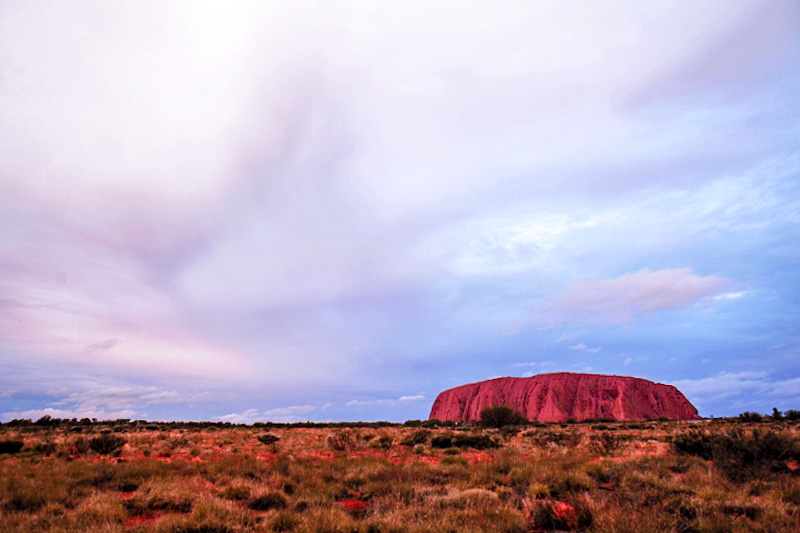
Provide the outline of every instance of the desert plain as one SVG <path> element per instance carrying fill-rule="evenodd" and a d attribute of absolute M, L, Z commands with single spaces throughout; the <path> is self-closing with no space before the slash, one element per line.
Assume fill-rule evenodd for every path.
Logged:
<path fill-rule="evenodd" d="M 302 424 L 157 423 L 125 420 L 102 422 L 56 420 L 7 422 L 0 429 L 0 530 L 7 532 L 119 532 L 222 533 L 287 531 L 306 532 L 531 532 L 556 531 L 627 532 L 787 532 L 800 530 L 800 422 L 786 418 L 744 414 L 737 418 L 688 421 L 534 423 L 501 427 L 420 421 L 402 423 Z"/>

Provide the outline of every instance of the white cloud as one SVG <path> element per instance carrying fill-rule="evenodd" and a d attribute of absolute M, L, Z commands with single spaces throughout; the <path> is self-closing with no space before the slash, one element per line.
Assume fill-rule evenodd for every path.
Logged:
<path fill-rule="evenodd" d="M 309 405 L 298 405 L 281 408 L 276 408 L 265 411 L 262 414 L 265 420 L 278 422 L 301 421 L 308 420 L 308 418 L 303 418 L 304 415 L 307 415 L 319 409 L 324 409 L 325 406 L 320 407 Z"/>
<path fill-rule="evenodd" d="M 250 409 L 241 413 L 233 413 L 223 416 L 215 417 L 215 419 L 224 422 L 228 422 L 240 424 L 251 424 L 259 419 L 260 411 L 256 409 Z"/>
<path fill-rule="evenodd" d="M 719 300 L 737 300 L 742 298 L 746 296 L 750 291 L 737 291 L 735 292 L 728 292 L 714 296 L 714 299 Z"/>
<path fill-rule="evenodd" d="M 398 399 L 399 402 L 409 402 L 425 400 L 426 399 L 424 395 L 422 394 L 416 394 L 418 395 L 408 396 L 403 396 Z"/>
<path fill-rule="evenodd" d="M 276 408 L 263 411 L 254 408 L 240 413 L 233 413 L 226 415 L 215 417 L 216 420 L 225 421 L 234 423 L 251 424 L 255 422 L 274 422 L 285 423 L 304 422 L 310 419 L 309 415 L 314 412 L 324 410 L 330 407 L 333 404 L 326 404 L 321 406 L 307 405 L 299 405 Z"/>
<path fill-rule="evenodd" d="M 418 401 L 425 400 L 424 394 L 416 394 L 418 395 L 402 396 L 397 399 L 387 399 L 365 400 L 364 401 L 358 400 L 352 400 L 346 403 L 346 407 L 358 407 L 356 408 L 372 406 L 395 406 L 399 404 Z"/>
<path fill-rule="evenodd" d="M 631 364 L 635 362 L 643 362 L 649 360 L 649 357 L 645 356 L 642 356 L 635 358 L 629 356 L 625 359 L 623 363 L 625 366 L 629 366 Z"/>
<path fill-rule="evenodd" d="M 567 347 L 571 350 L 575 351 L 579 351 L 589 353 L 596 353 L 602 349 L 600 346 L 591 348 L 582 342 L 581 343 Z"/>

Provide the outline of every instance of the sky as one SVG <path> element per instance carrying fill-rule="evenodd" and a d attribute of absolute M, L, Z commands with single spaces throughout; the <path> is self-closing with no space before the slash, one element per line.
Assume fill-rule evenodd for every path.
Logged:
<path fill-rule="evenodd" d="M 439 391 L 488 378 L 565 371 L 634 376 L 677 386 L 705 417 L 800 408 L 800 4 L 794 1 L 452 2 L 53 2 L 0 0 L 0 420 L 62 418 L 292 422 L 425 419 Z"/>

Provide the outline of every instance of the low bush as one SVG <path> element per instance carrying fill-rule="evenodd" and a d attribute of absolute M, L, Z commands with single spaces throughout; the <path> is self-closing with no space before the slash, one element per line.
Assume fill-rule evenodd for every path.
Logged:
<path fill-rule="evenodd" d="M 340 429 L 328 436 L 327 439 L 328 446 L 335 451 L 350 451 L 356 447 L 358 439 L 358 435 L 353 433 L 350 429 Z"/>
<path fill-rule="evenodd" d="M 615 434 L 608 431 L 602 431 L 592 434 L 589 438 L 589 449 L 593 452 L 600 455 L 609 455 L 621 448 L 624 439 Z"/>
<path fill-rule="evenodd" d="M 266 433 L 258 436 L 257 439 L 260 442 L 265 445 L 272 445 L 278 442 L 280 439 L 278 436 L 270 433 Z"/>
<path fill-rule="evenodd" d="M 738 418 L 742 422 L 762 422 L 763 418 L 761 414 L 747 411 L 740 414 Z"/>
<path fill-rule="evenodd" d="M 24 444 L 22 441 L 16 440 L 4 440 L 0 442 L 0 454 L 15 454 L 19 452 L 23 448 Z"/>
<path fill-rule="evenodd" d="M 451 448 L 453 444 L 453 435 L 448 434 L 434 436 L 431 440 L 431 446 L 434 448 L 444 449 L 447 448 Z"/>
<path fill-rule="evenodd" d="M 800 411 L 796 410 L 787 410 L 784 414 L 784 418 L 787 420 L 793 421 L 800 420 Z"/>
<path fill-rule="evenodd" d="M 510 406 L 500 405 L 483 409 L 480 414 L 480 421 L 482 425 L 495 428 L 501 428 L 505 426 L 526 424 L 528 421 L 520 412 L 513 410 Z"/>
<path fill-rule="evenodd" d="M 426 444 L 430 439 L 431 430 L 418 430 L 403 438 L 400 444 L 407 446 L 413 446 L 419 444 Z"/>
<path fill-rule="evenodd" d="M 264 494 L 250 500 L 247 505 L 249 509 L 254 510 L 263 511 L 277 509 L 285 509 L 288 505 L 287 499 L 281 494 L 277 492 L 270 492 L 265 494 Z"/>
<path fill-rule="evenodd" d="M 102 433 L 102 434 L 89 440 L 88 445 L 90 449 L 101 455 L 111 455 L 122 447 L 126 442 L 125 438 L 109 433 Z"/>
<path fill-rule="evenodd" d="M 710 461 L 732 481 L 744 481 L 752 477 L 763 476 L 771 472 L 787 470 L 787 460 L 800 460 L 800 444 L 797 439 L 788 433 L 771 430 L 755 430 L 749 433 L 738 427 L 730 430 L 712 433 L 696 430 L 675 436 L 672 440 L 675 450 L 680 453 L 697 456 Z"/>
<path fill-rule="evenodd" d="M 437 435 L 431 439 L 431 447 L 442 449 L 453 448 L 471 448 L 481 450 L 496 448 L 501 447 L 498 443 L 488 435 L 475 434 L 469 433 L 463 433 L 459 434 L 449 434 Z"/>
<path fill-rule="evenodd" d="M 534 445 L 541 447 L 546 447 L 550 444 L 572 448 L 580 444 L 583 437 L 580 433 L 573 431 L 530 431 L 524 434 L 530 438 Z"/>
<path fill-rule="evenodd" d="M 272 531 L 281 532 L 293 531 L 300 523 L 300 519 L 293 513 L 289 511 L 280 511 L 275 517 L 270 524 Z"/>

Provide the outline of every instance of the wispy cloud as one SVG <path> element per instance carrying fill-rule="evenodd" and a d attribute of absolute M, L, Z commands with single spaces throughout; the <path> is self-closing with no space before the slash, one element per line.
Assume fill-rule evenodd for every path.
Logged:
<path fill-rule="evenodd" d="M 394 406 L 405 403 L 422 401 L 426 399 L 425 394 L 417 394 L 415 395 L 405 396 L 395 399 L 385 399 L 363 400 L 352 400 L 346 403 L 346 407 L 355 407 L 357 408 L 375 406 L 382 406 L 387 407 Z"/>
<path fill-rule="evenodd" d="M 328 408 L 331 404 L 327 404 L 322 406 L 308 405 L 300 405 L 269 409 L 264 411 L 257 409 L 250 409 L 241 413 L 233 413 L 221 416 L 215 417 L 216 420 L 235 423 L 251 424 L 258 421 L 267 422 L 279 422 L 284 423 L 303 422 L 309 420 L 309 415 L 322 411 Z"/>
<path fill-rule="evenodd" d="M 101 342 L 90 344 L 85 347 L 85 351 L 90 352 L 100 351 L 104 351 L 109 350 L 121 342 L 117 339 L 108 339 Z"/>
<path fill-rule="evenodd" d="M 780 379 L 773 378 L 768 372 L 757 371 L 732 373 L 728 372 L 722 372 L 714 376 L 697 379 L 676 380 L 671 382 L 688 396 L 700 399 L 704 401 L 727 399 L 733 397 L 744 397 L 749 396 L 753 398 L 765 399 L 779 397 L 796 399 L 800 398 L 800 378 Z"/>
<path fill-rule="evenodd" d="M 599 347 L 593 347 L 591 348 L 582 342 L 575 345 L 568 346 L 569 350 L 578 351 L 589 353 L 595 353 L 601 350 L 603 348 Z"/>
<path fill-rule="evenodd" d="M 687 307 L 724 290 L 731 281 L 713 275 L 703 276 L 695 275 L 690 268 L 654 270 L 645 269 L 610 279 L 589 278 L 573 283 L 562 292 L 547 298 L 543 311 L 551 325 L 571 322 L 584 323 L 624 323 L 640 316 Z"/>

